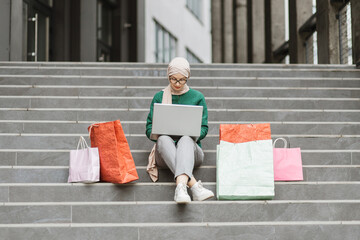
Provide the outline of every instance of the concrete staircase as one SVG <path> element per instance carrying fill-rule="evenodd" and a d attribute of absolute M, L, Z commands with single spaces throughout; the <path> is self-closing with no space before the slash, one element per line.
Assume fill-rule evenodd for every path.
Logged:
<path fill-rule="evenodd" d="M 190 86 L 204 93 L 209 110 L 209 133 L 203 144 L 206 156 L 204 164 L 195 170 L 194 176 L 203 181 L 205 186 L 215 191 L 215 148 L 218 141 L 218 127 L 220 123 L 250 123 L 271 122 L 273 138 L 288 137 L 292 147 L 301 147 L 304 167 L 304 182 L 276 182 L 275 187 L 276 195 L 273 201 L 217 201 L 193 202 L 185 206 L 174 204 L 173 197 L 175 185 L 168 170 L 161 170 L 159 182 L 152 183 L 146 172 L 147 156 L 153 144 L 145 136 L 145 121 L 152 96 L 166 85 L 166 64 L 94 63 L 15 63 L 1 62 L 0 69 L 0 239 L 131 239 L 248 239 L 360 239 L 360 71 L 353 66 L 325 65 L 236 65 L 227 64 L 192 65 L 192 76 L 189 82 Z M 120 119 L 125 130 L 140 178 L 137 182 L 124 185 L 116 185 L 108 183 L 84 184 L 66 184 L 68 174 L 69 149 L 75 149 L 80 135 L 88 137 L 87 128 L 92 122 L 109 121 Z"/>

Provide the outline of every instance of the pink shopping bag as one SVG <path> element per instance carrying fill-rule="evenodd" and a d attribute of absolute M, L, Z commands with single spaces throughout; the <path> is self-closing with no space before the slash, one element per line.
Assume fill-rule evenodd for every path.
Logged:
<path fill-rule="evenodd" d="M 277 138 L 273 144 L 273 149 L 274 171 L 274 181 L 299 181 L 303 180 L 303 174 L 302 165 L 301 152 L 300 148 L 287 148 L 287 141 L 283 138 Z M 275 145 L 278 140 L 282 140 L 284 143 L 284 148 L 275 148 Z"/>
<path fill-rule="evenodd" d="M 81 136 L 78 143 L 77 150 L 70 150 L 70 154 L 69 173 L 68 182 L 77 182 L 90 183 L 99 181 L 100 173 L 100 165 L 98 148 L 90 148 L 87 144 L 84 138 Z M 81 146 L 81 149 L 78 147 Z"/>

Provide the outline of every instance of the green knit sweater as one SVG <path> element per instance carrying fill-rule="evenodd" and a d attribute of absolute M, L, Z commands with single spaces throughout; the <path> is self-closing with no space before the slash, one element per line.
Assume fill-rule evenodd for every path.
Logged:
<path fill-rule="evenodd" d="M 191 89 L 187 92 L 181 95 L 172 95 L 172 103 L 175 104 L 192 105 L 196 105 L 203 106 L 202 123 L 200 136 L 197 141 L 197 144 L 201 147 L 200 139 L 201 141 L 207 135 L 208 129 L 208 115 L 207 108 L 204 96 L 202 93 L 196 90 L 189 88 Z M 152 129 L 153 109 L 154 103 L 161 103 L 162 101 L 163 91 L 159 91 L 161 92 L 156 93 L 151 103 L 150 107 L 150 111 L 147 118 L 146 129 L 146 134 L 149 139 L 151 134 Z M 151 140 L 155 142 L 157 141 Z"/>

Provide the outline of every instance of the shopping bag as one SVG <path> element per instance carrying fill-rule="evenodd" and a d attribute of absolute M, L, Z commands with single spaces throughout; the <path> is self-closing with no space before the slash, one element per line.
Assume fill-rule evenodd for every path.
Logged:
<path fill-rule="evenodd" d="M 287 148 L 287 143 L 286 139 L 282 138 L 277 138 L 273 144 L 274 174 L 274 181 L 299 181 L 303 180 L 303 172 L 302 165 L 301 152 L 300 148 Z M 282 140 L 284 143 L 284 148 L 275 148 L 275 145 L 278 140 Z"/>
<path fill-rule="evenodd" d="M 220 140 L 233 143 L 240 143 L 252 141 L 263 140 L 267 140 L 271 139 L 271 133 L 270 124 L 268 123 L 263 123 L 259 124 L 220 124 L 219 132 L 219 136 Z"/>
<path fill-rule="evenodd" d="M 99 148 L 100 164 L 100 180 L 102 181 L 114 183 L 127 183 L 138 179 L 138 176 L 135 165 L 128 143 L 121 125 L 120 120 L 109 122 L 92 124 L 88 129 L 90 134 L 91 146 Z"/>
<path fill-rule="evenodd" d="M 217 198 L 220 200 L 235 200 L 258 199 L 272 199 L 274 196 L 274 174 L 273 163 L 272 140 L 260 140 L 243 143 L 230 143 L 225 141 L 221 141 L 217 148 L 217 181 L 216 185 L 217 189 Z"/>
<path fill-rule="evenodd" d="M 100 170 L 99 155 L 98 148 L 95 147 L 90 149 L 82 135 L 79 140 L 78 145 L 76 150 L 70 150 L 69 174 L 68 182 L 79 182 L 90 183 L 99 181 Z"/>

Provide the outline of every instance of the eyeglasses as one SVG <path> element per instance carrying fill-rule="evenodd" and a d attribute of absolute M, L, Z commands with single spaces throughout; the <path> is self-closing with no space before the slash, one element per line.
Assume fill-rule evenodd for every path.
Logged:
<path fill-rule="evenodd" d="M 179 79 L 179 80 L 173 77 L 169 78 L 169 80 L 174 84 L 178 83 L 182 85 L 184 85 L 187 81 L 187 79 L 185 78 Z"/>

